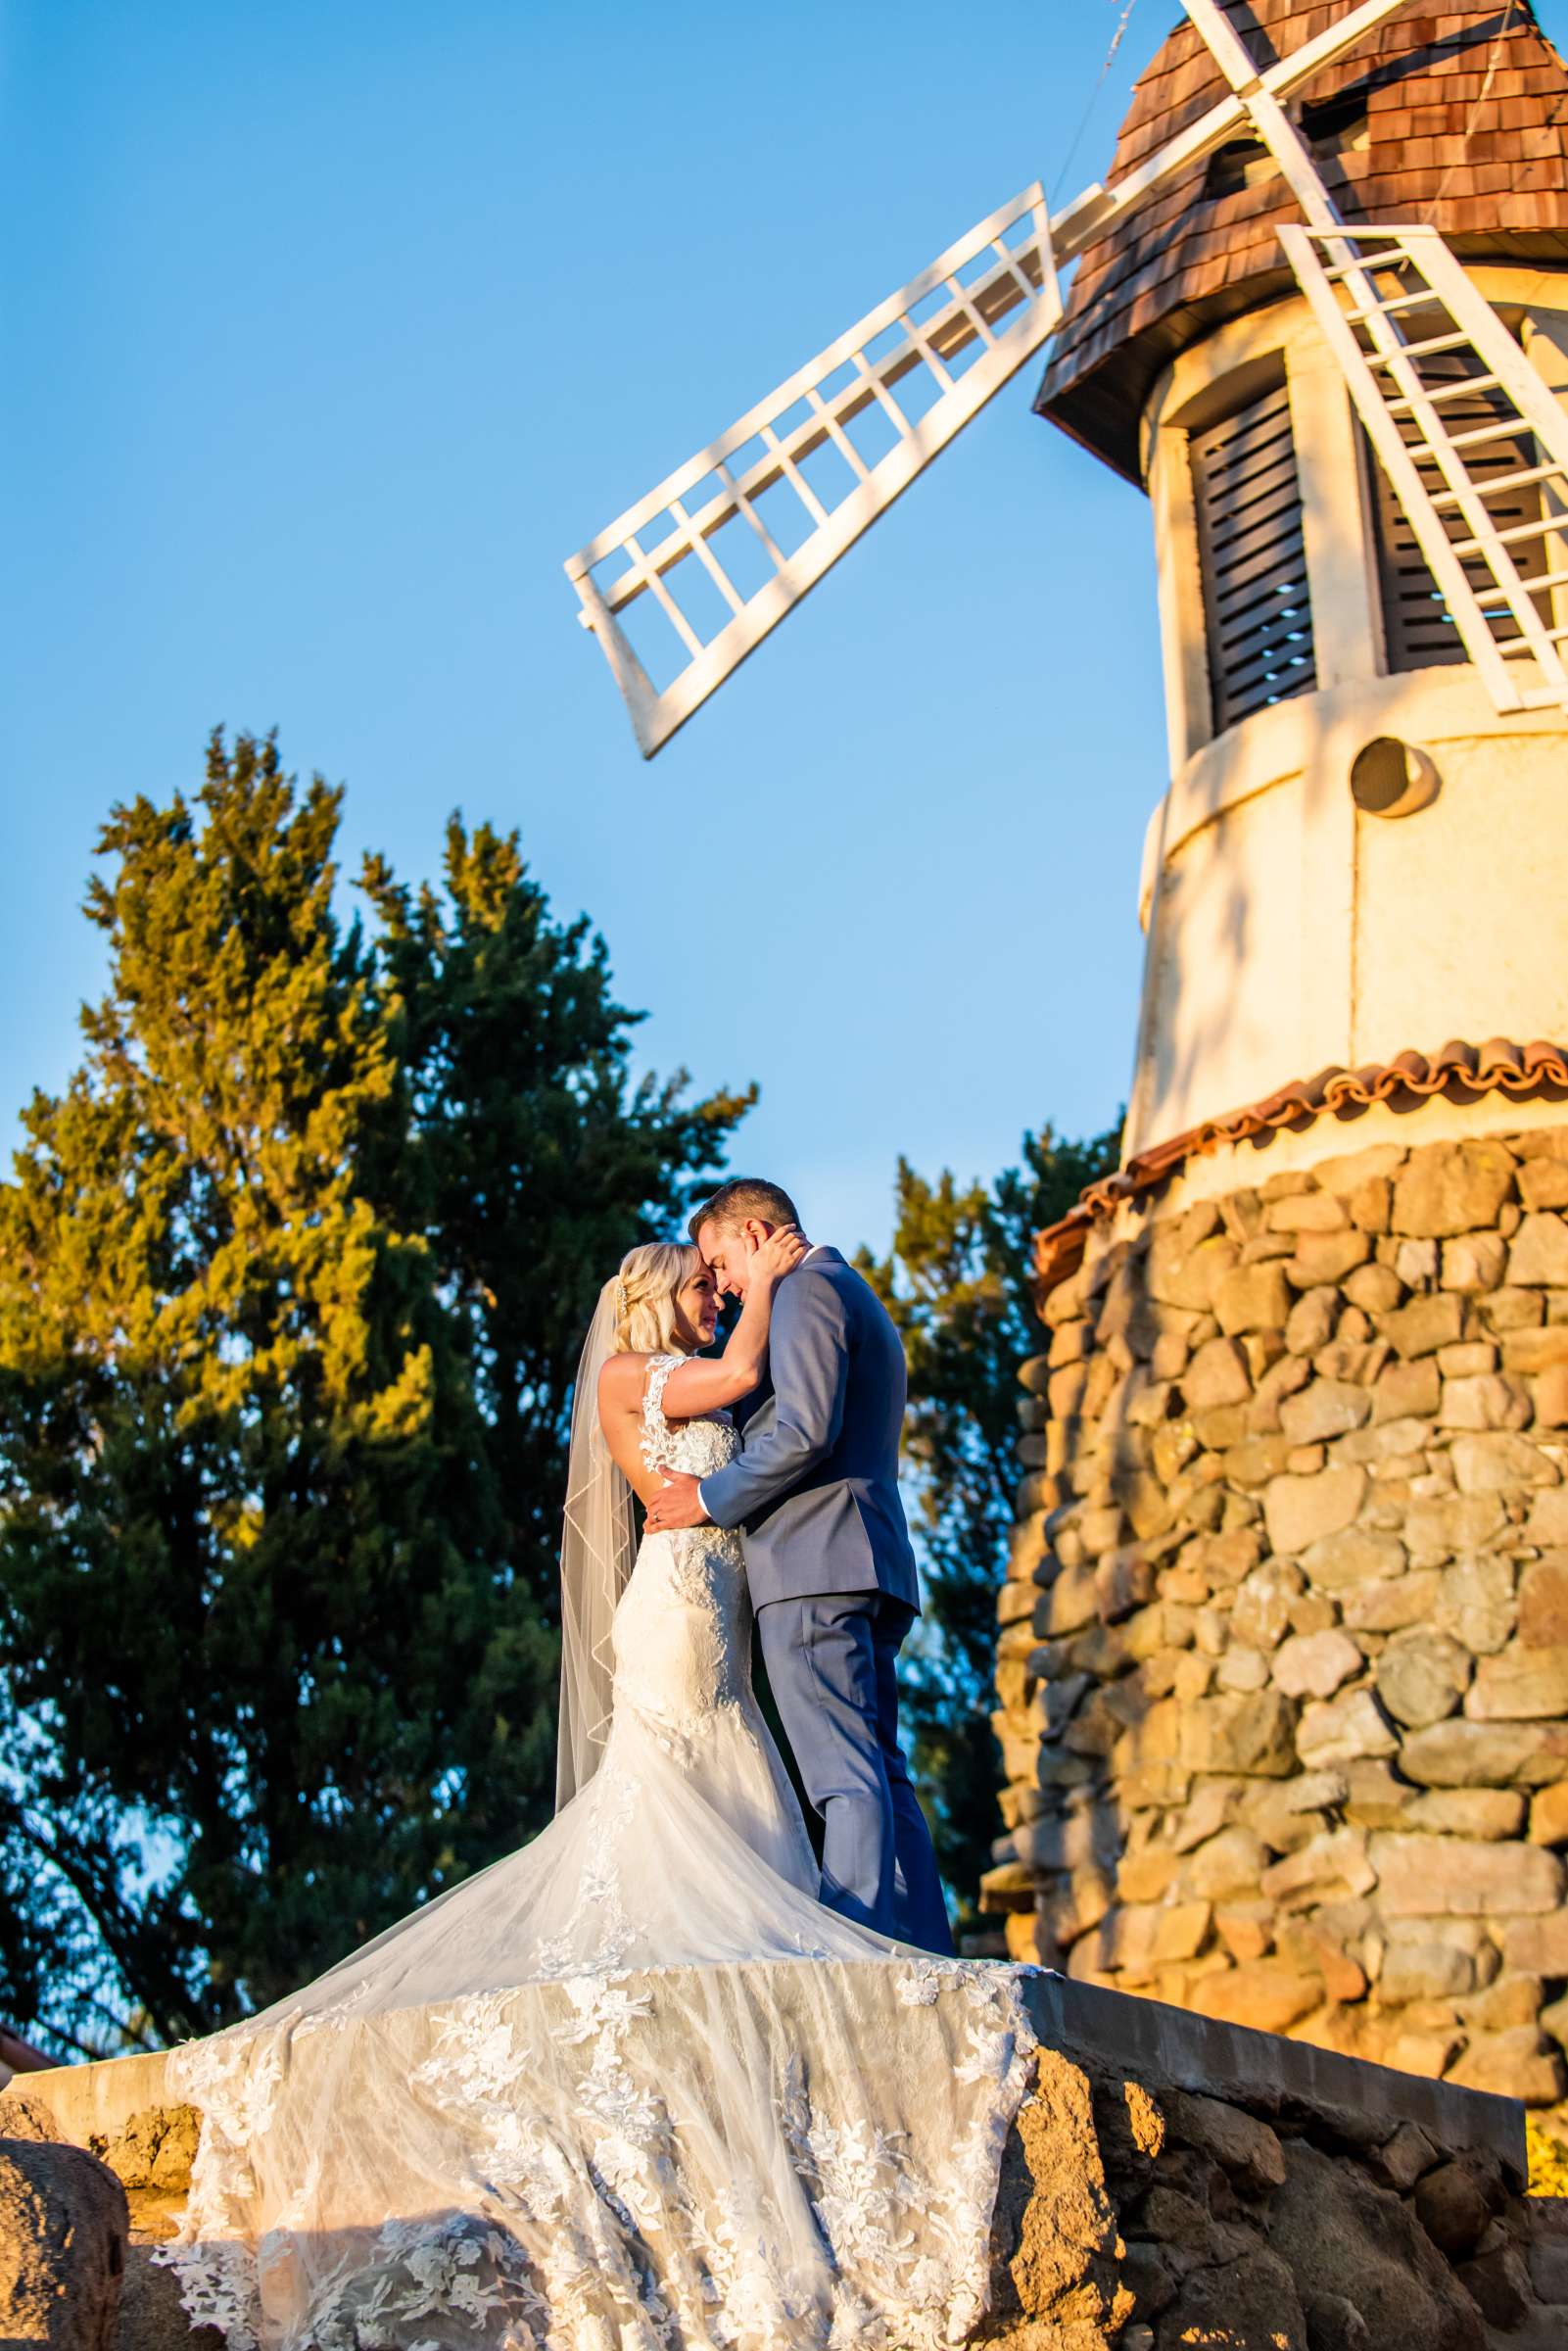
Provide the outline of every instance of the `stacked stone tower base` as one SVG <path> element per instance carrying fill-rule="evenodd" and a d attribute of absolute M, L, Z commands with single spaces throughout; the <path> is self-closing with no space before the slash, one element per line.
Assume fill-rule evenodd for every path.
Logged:
<path fill-rule="evenodd" d="M 1025 1476 L 1009 1579 L 1000 1596 L 998 1676 L 1006 1826 L 981 1900 L 1005 1916 L 1009 1945 L 1072 1975 L 1431 2076 L 1552 2105 L 1568 2090 L 1568 1127 L 1426 1141 L 1384 1139 L 1183 1205 L 1128 1202 L 1093 1226 L 1080 1267 L 1042 1296 L 1050 1348 L 1022 1367 Z"/>

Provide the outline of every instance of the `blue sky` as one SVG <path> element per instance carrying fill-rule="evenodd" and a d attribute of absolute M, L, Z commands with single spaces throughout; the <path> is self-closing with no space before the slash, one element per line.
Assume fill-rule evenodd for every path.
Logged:
<path fill-rule="evenodd" d="M 0 930 L 0 1136 L 33 1084 L 60 1086 L 76 1057 L 75 1007 L 100 982 L 97 938 L 78 913 L 96 828 L 114 796 L 195 786 L 210 726 L 278 731 L 288 763 L 346 784 L 345 864 L 374 845 L 408 879 L 433 870 L 449 810 L 516 827 L 559 912 L 587 909 L 606 933 L 623 1000 L 652 1011 L 639 1045 L 651 1066 L 764 1087 L 739 1157 L 793 1183 L 813 1230 L 845 1243 L 886 1237 L 895 1159 L 991 1174 L 1042 1118 L 1083 1132 L 1110 1119 L 1127 1088 L 1141 947 L 1134 902 L 1140 841 L 1165 773 L 1151 544 L 1144 499 L 1028 412 L 1033 368 L 1003 395 L 662 756 L 644 766 L 560 567 L 566 555 L 984 213 L 1041 173 L 1062 199 L 1105 169 L 1129 83 L 1174 19 L 1164 0 L 1141 0 L 1073 160 L 1066 162 L 1125 0 L 736 10 L 703 5 L 277 0 L 13 0 L 2 29 L 6 337 L 1 731 L 6 851 Z"/>

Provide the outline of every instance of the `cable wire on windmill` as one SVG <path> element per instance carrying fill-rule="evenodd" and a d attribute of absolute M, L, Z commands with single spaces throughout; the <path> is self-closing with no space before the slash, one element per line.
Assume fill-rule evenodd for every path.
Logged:
<path fill-rule="evenodd" d="M 1469 147 L 1481 112 L 1491 96 L 1502 51 L 1502 43 L 1513 27 L 1518 0 L 1505 0 L 1503 18 L 1492 42 L 1482 85 L 1473 102 L 1467 117 L 1458 151 L 1449 164 L 1428 208 L 1427 220 L 1435 222 L 1435 216 L 1456 171 L 1467 159 Z"/>
<path fill-rule="evenodd" d="M 1137 4 L 1137 0 L 1126 0 L 1103 62 L 1051 191 L 1051 203 L 1055 204 L 1077 153 L 1102 93 Z"/>

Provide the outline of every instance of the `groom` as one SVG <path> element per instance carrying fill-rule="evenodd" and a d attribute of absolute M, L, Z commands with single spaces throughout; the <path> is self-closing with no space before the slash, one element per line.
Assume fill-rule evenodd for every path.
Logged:
<path fill-rule="evenodd" d="M 905 1357 L 891 1321 L 872 1289 L 835 1249 L 818 1245 L 776 1292 L 770 1341 L 771 1383 L 752 1405 L 739 1457 L 702 1481 L 671 1470 L 649 1512 L 650 1529 L 674 1530 L 705 1523 L 745 1530 L 748 1583 L 769 1680 L 811 1802 L 825 1822 L 822 1897 L 828 1905 L 881 1932 L 942 1954 L 953 1950 L 934 1856 L 898 1740 L 896 1657 L 919 1607 L 916 1568 L 897 1487 L 898 1449 L 906 1396 Z M 788 1195 L 770 1181 L 739 1179 L 726 1184 L 690 1219 L 690 1234 L 724 1295 L 745 1296 L 753 1254 L 774 1230 L 799 1222 Z"/>

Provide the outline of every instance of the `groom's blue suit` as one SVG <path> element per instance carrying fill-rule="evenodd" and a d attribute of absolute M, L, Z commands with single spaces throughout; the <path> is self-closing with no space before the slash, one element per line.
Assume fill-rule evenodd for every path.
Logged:
<path fill-rule="evenodd" d="M 834 1249 L 817 1248 L 780 1287 L 774 1301 L 770 1345 L 771 1383 L 752 1405 L 739 1457 L 700 1484 L 701 1506 L 719 1527 L 745 1529 L 748 1582 L 769 1679 L 811 1802 L 824 1818 L 823 1899 L 843 1914 L 936 1952 L 952 1949 L 935 1859 L 898 1740 L 896 1656 L 919 1607 L 917 1573 L 897 1485 L 898 1451 L 906 1395 L 905 1358 L 892 1322 L 869 1286 Z"/>

